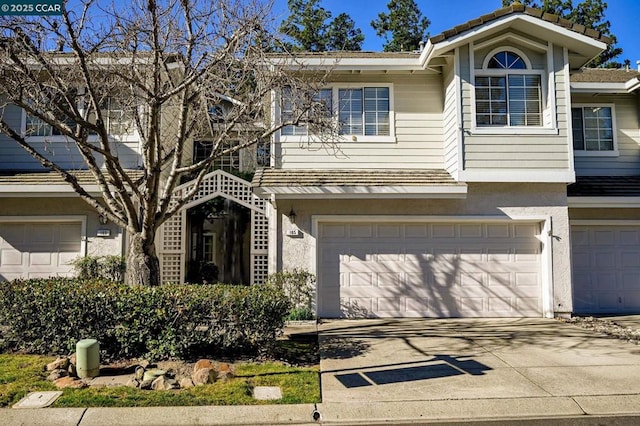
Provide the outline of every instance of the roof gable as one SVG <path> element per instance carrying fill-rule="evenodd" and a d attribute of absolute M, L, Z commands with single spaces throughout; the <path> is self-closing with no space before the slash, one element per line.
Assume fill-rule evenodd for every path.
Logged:
<path fill-rule="evenodd" d="M 425 67 L 432 67 L 436 58 L 450 54 L 451 50 L 480 39 L 484 39 L 510 32 L 528 34 L 536 38 L 568 49 L 570 66 L 573 70 L 582 67 L 603 51 L 611 40 L 597 31 L 561 18 L 556 15 L 545 13 L 539 9 L 526 7 L 520 4 L 515 4 L 508 7 L 500 9 L 452 28 L 430 38 L 420 58 L 421 64 Z"/>

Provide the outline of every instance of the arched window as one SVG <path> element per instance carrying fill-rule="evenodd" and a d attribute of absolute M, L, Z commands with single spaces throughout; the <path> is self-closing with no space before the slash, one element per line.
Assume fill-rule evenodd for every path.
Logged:
<path fill-rule="evenodd" d="M 542 126 L 542 106 L 541 73 L 530 69 L 529 61 L 513 50 L 502 50 L 492 54 L 485 61 L 483 70 L 477 72 L 475 80 L 476 110 L 476 125 L 481 126 Z"/>

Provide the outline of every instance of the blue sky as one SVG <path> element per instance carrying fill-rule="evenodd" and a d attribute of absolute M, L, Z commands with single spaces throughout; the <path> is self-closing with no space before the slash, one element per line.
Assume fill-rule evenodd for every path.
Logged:
<path fill-rule="evenodd" d="M 415 0 L 421 11 L 431 22 L 429 29 L 430 34 L 435 35 L 445 30 L 479 16 L 490 12 L 501 7 L 501 0 Z M 638 40 L 640 33 L 640 0 L 607 0 L 608 6 L 606 16 L 612 24 L 612 31 L 618 39 L 618 46 L 623 48 L 623 54 L 617 59 L 621 62 L 628 58 L 631 62 L 632 67 L 636 67 L 636 61 L 640 59 L 640 44 Z M 321 5 L 335 16 L 342 12 L 348 13 L 365 35 L 363 50 L 378 51 L 382 50 L 383 39 L 378 37 L 370 26 L 370 22 L 377 17 L 378 12 L 386 11 L 387 0 L 322 0 Z M 275 0 L 274 13 L 278 18 L 286 17 L 288 13 L 287 0 Z M 578 4 L 579 0 L 573 1 Z"/>

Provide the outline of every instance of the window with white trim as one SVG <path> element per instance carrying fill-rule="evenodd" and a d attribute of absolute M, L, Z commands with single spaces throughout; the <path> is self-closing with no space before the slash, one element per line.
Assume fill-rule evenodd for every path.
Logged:
<path fill-rule="evenodd" d="M 341 135 L 374 137 L 385 137 L 392 136 L 391 121 L 391 87 L 387 85 L 377 85 L 365 86 L 345 85 L 332 88 L 322 89 L 314 97 L 314 101 L 320 101 L 324 111 L 337 119 L 339 132 Z M 281 117 L 283 122 L 293 119 L 295 100 L 285 92 L 281 104 Z M 299 126 L 285 126 L 281 132 L 281 136 L 309 135 L 308 126 L 301 125 Z"/>
<path fill-rule="evenodd" d="M 298 105 L 295 98 L 290 89 L 285 89 L 282 99 L 281 110 L 281 119 L 283 123 L 293 121 L 299 118 L 294 116 L 296 113 L 301 114 L 301 119 L 303 120 L 310 115 L 306 110 L 313 111 L 313 105 Z M 320 102 L 325 114 L 329 116 L 332 114 L 332 89 L 320 89 L 313 97 L 313 102 Z M 280 133 L 284 136 L 308 135 L 308 129 L 306 125 L 291 125 L 283 127 Z M 298 101 L 304 102 L 302 99 Z"/>
<path fill-rule="evenodd" d="M 614 120 L 612 107 L 608 106 L 573 106 L 572 111 L 573 147 L 575 151 L 596 152 L 610 152 L 615 150 L 614 135 Z"/>
<path fill-rule="evenodd" d="M 475 114 L 477 127 L 491 127 L 543 126 L 542 109 L 542 72 L 530 69 L 527 61 L 515 52 L 504 50 L 495 54 L 487 61 L 482 71 L 477 71 L 475 79 Z"/>

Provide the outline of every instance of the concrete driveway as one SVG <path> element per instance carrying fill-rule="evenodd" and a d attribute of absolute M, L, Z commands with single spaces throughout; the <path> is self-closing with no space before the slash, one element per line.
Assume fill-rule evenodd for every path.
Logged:
<path fill-rule="evenodd" d="M 338 412 L 341 404 L 357 407 L 371 417 L 385 418 L 384 407 L 407 411 L 406 418 L 438 418 L 438 409 L 449 418 L 566 416 L 640 413 L 640 346 L 604 336 L 563 322 L 547 319 L 476 319 L 408 320 L 340 320 L 325 322 L 319 328 L 323 406 Z"/>

